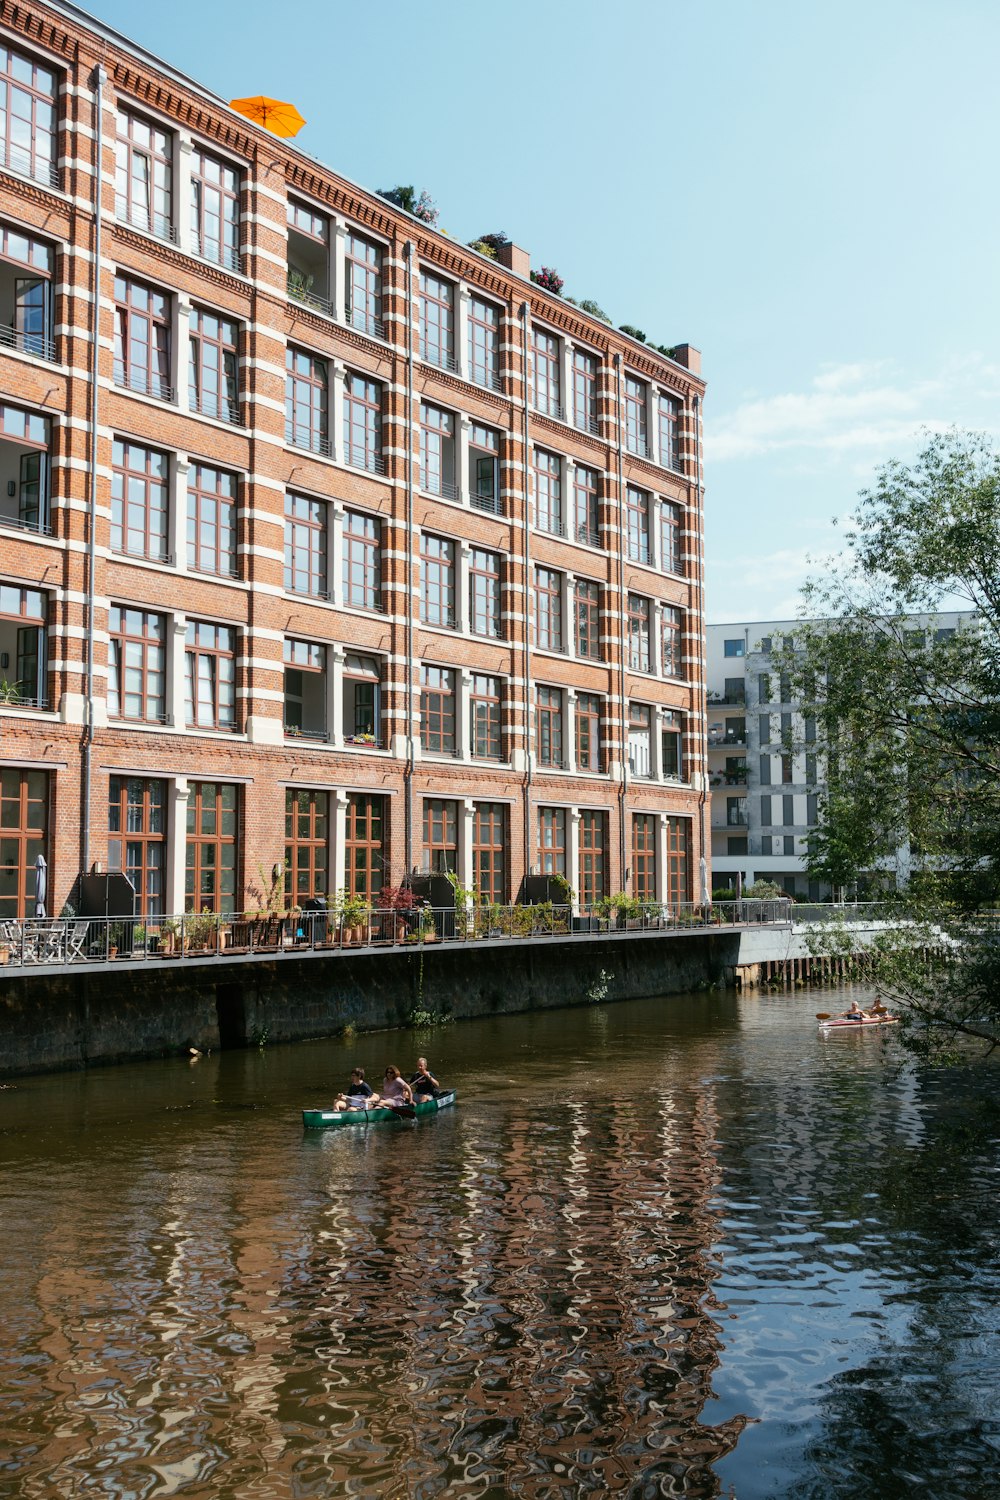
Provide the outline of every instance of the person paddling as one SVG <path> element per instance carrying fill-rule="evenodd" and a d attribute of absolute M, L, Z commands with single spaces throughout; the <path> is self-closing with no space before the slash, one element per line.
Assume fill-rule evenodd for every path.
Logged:
<path fill-rule="evenodd" d="M 430 1071 L 426 1057 L 419 1057 L 417 1061 L 417 1069 L 410 1079 L 410 1084 L 417 1099 L 432 1097 L 436 1097 L 441 1091 L 438 1081 Z"/>
<path fill-rule="evenodd" d="M 866 1012 L 860 1008 L 856 999 L 851 1001 L 849 1009 L 843 1013 L 843 1018 L 852 1021 L 863 1022 L 869 1018 Z"/>
<path fill-rule="evenodd" d="M 388 1065 L 385 1070 L 383 1090 L 381 1098 L 381 1106 L 392 1108 L 399 1114 L 411 1116 L 414 1112 L 413 1093 L 410 1087 L 402 1077 L 399 1069 L 394 1065 Z"/>

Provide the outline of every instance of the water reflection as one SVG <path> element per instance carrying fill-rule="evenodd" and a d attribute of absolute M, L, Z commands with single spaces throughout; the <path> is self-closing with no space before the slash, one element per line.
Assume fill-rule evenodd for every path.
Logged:
<path fill-rule="evenodd" d="M 352 1060 L 377 1071 L 388 1038 L 278 1050 L 37 1081 L 0 1094 L 4 1170 L 0 1192 L 0 1493 L 22 1496 L 416 1496 L 720 1495 L 904 1496 L 915 1472 L 950 1476 L 934 1496 L 984 1494 L 960 1484 L 964 1465 L 981 1466 L 997 1437 L 981 1374 L 996 1367 L 995 1184 L 982 1143 L 996 1116 L 970 1129 L 969 1104 L 906 1071 L 887 1071 L 874 1037 L 817 1038 L 809 1000 L 709 996 L 480 1023 L 418 1039 L 437 1073 L 460 1087 L 460 1108 L 429 1123 L 302 1137 L 298 1109 L 326 1100 Z"/>

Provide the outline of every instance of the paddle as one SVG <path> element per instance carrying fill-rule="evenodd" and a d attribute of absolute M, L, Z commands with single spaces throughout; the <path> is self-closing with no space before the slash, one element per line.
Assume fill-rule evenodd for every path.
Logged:
<path fill-rule="evenodd" d="M 830 1019 L 832 1018 L 831 1013 L 821 1012 L 823 1013 L 816 1013 L 816 1019 L 820 1021 Z"/>

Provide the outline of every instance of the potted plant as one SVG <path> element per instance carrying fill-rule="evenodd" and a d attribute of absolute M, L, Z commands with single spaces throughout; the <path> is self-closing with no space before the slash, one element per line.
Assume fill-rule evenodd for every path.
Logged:
<path fill-rule="evenodd" d="M 626 928 L 629 922 L 633 922 L 639 919 L 642 913 L 641 903 L 638 899 L 623 892 L 617 892 L 610 899 L 610 909 L 614 912 L 617 928 L 622 929 Z"/>
<path fill-rule="evenodd" d="M 186 941 L 189 949 L 195 951 L 202 951 L 214 945 L 214 939 L 217 924 L 215 914 L 207 910 L 186 916 L 184 924 Z"/>
<path fill-rule="evenodd" d="M 436 942 L 438 937 L 433 911 L 429 908 L 422 908 L 420 914 L 419 930 L 418 934 L 420 942 Z"/>
<path fill-rule="evenodd" d="M 365 942 L 365 930 L 369 914 L 368 904 L 362 898 L 343 894 L 339 906 L 344 944 L 353 942 L 359 944 Z"/>
<path fill-rule="evenodd" d="M 417 904 L 413 891 L 409 887 L 400 885 L 388 885 L 382 887 L 378 901 L 378 910 L 389 914 L 388 926 L 393 940 L 398 942 L 404 940 L 409 930 L 410 924 L 409 914 L 413 911 Z"/>
<path fill-rule="evenodd" d="M 178 956 L 180 948 L 180 921 L 175 917 L 167 917 L 161 922 L 159 944 L 160 952 L 167 956 Z"/>

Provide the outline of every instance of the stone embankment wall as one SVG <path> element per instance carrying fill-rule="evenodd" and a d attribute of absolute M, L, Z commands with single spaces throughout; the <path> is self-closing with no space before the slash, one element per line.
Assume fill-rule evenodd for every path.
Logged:
<path fill-rule="evenodd" d="M 633 934 L 489 944 L 432 945 L 404 950 L 283 955 L 256 959 L 159 960 L 138 964 L 111 963 L 54 972 L 6 971 L 0 977 L 0 1077 L 177 1054 L 193 1047 L 205 1050 L 251 1045 L 265 1037 L 269 1045 L 334 1035 L 349 1025 L 360 1031 L 406 1026 L 415 1010 L 443 1013 L 462 1019 L 587 1003 L 681 993 L 708 984 L 732 982 L 738 957 L 738 934 L 701 932 L 673 936 Z"/>

